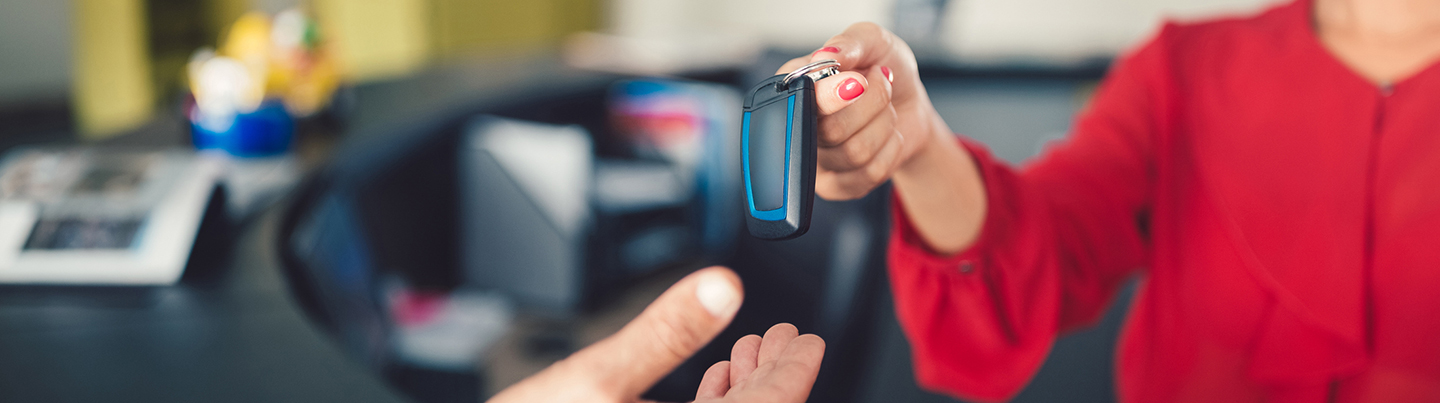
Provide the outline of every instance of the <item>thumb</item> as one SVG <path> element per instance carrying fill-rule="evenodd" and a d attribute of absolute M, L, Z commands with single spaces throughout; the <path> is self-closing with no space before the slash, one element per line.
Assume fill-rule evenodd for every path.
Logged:
<path fill-rule="evenodd" d="M 578 352 L 565 360 L 567 366 L 594 381 L 594 386 L 605 395 L 621 399 L 634 399 L 703 347 L 730 323 L 744 298 L 739 277 L 725 267 L 710 267 L 691 274 L 672 286 L 616 334 Z"/>
<path fill-rule="evenodd" d="M 868 78 L 857 72 L 845 71 L 815 82 L 817 104 L 821 116 L 827 116 L 838 112 L 853 103 L 857 102 L 860 96 L 865 93 L 869 83 Z"/>

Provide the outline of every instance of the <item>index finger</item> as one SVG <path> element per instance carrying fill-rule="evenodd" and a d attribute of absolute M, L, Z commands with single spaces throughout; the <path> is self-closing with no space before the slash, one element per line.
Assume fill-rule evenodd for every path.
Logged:
<path fill-rule="evenodd" d="M 869 22 L 861 22 L 849 26 L 846 30 L 826 41 L 825 45 L 817 52 L 812 55 L 809 60 L 835 59 L 839 62 L 842 70 L 863 70 L 878 64 L 894 51 L 896 38 L 888 31 L 876 24 Z"/>

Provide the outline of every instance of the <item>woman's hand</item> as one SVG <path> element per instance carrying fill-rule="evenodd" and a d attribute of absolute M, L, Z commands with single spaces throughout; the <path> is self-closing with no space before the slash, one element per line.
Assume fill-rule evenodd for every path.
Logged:
<path fill-rule="evenodd" d="M 774 326 L 768 330 L 763 338 L 752 334 L 739 339 L 732 349 L 731 360 L 718 362 L 707 370 L 698 389 L 696 403 L 729 402 L 764 403 L 796 403 L 805 401 L 817 376 L 826 345 L 821 338 L 812 334 L 800 335 L 793 325 L 782 323 Z"/>
<path fill-rule="evenodd" d="M 978 236 L 988 207 L 983 180 L 970 154 L 953 139 L 953 134 L 935 110 L 919 78 L 913 53 L 902 40 L 873 23 L 857 23 L 828 41 L 812 55 L 792 60 L 779 69 L 779 73 L 787 73 L 815 60 L 834 58 L 840 62 L 842 73 L 817 82 L 817 102 L 820 112 L 817 140 L 819 144 L 815 194 L 830 200 L 847 200 L 862 197 L 892 177 L 907 217 L 931 249 L 942 254 L 956 253 L 971 245 Z"/>
<path fill-rule="evenodd" d="M 908 45 L 888 31 L 872 23 L 857 23 L 827 41 L 823 47 L 809 56 L 790 60 L 777 73 L 787 73 L 815 60 L 834 59 L 840 62 L 842 73 L 817 82 L 817 101 L 820 111 L 817 139 L 819 144 L 816 194 L 828 200 L 847 200 L 861 197 L 890 178 L 904 163 L 942 134 L 949 136 L 949 130 L 935 112 L 917 73 L 915 58 Z"/>

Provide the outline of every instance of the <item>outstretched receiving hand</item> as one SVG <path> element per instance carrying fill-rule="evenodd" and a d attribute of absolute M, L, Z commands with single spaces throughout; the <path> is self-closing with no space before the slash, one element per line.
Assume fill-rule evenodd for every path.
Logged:
<path fill-rule="evenodd" d="M 704 346 L 731 322 L 743 299 L 739 278 L 723 266 L 698 271 L 677 282 L 617 333 L 500 392 L 489 401 L 493 403 L 530 402 L 637 402 L 641 394 Z M 780 324 L 770 329 L 763 338 L 753 335 L 742 338 L 734 346 L 731 360 L 718 363 L 707 371 L 697 394 L 697 402 L 755 402 L 778 403 L 804 402 L 815 380 L 824 350 L 824 342 L 815 335 L 799 336 L 794 325 Z"/>
<path fill-rule="evenodd" d="M 816 378 L 825 348 L 824 340 L 813 334 L 799 335 L 796 327 L 787 323 L 781 323 L 770 328 L 763 338 L 753 334 L 741 338 L 732 349 L 731 360 L 718 362 L 707 370 L 698 390 L 696 403 L 723 402 L 754 402 L 777 403 L 801 402 L 806 399 Z"/>

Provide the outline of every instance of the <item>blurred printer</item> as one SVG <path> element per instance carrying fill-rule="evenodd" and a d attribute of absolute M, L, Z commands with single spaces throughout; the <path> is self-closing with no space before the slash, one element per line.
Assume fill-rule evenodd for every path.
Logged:
<path fill-rule="evenodd" d="M 591 224 L 589 205 L 592 147 L 589 133 L 577 126 L 558 126 L 488 117 L 476 118 L 462 139 L 459 162 L 462 277 L 468 285 L 500 290 L 521 304 L 546 310 L 564 311 L 577 304 L 582 286 L 586 236 Z"/>
<path fill-rule="evenodd" d="M 458 162 L 461 275 L 465 284 L 509 294 L 519 307 L 563 316 L 576 311 L 589 301 L 607 298 L 612 291 L 661 268 L 725 254 L 733 245 L 738 219 L 736 152 L 736 94 L 726 88 L 704 84 L 651 80 L 620 81 L 611 87 L 605 103 L 611 128 L 599 138 L 580 125 L 557 125 L 490 116 L 475 117 L 461 133 Z M 622 144 L 626 155 L 602 155 L 596 151 L 596 141 Z"/>

